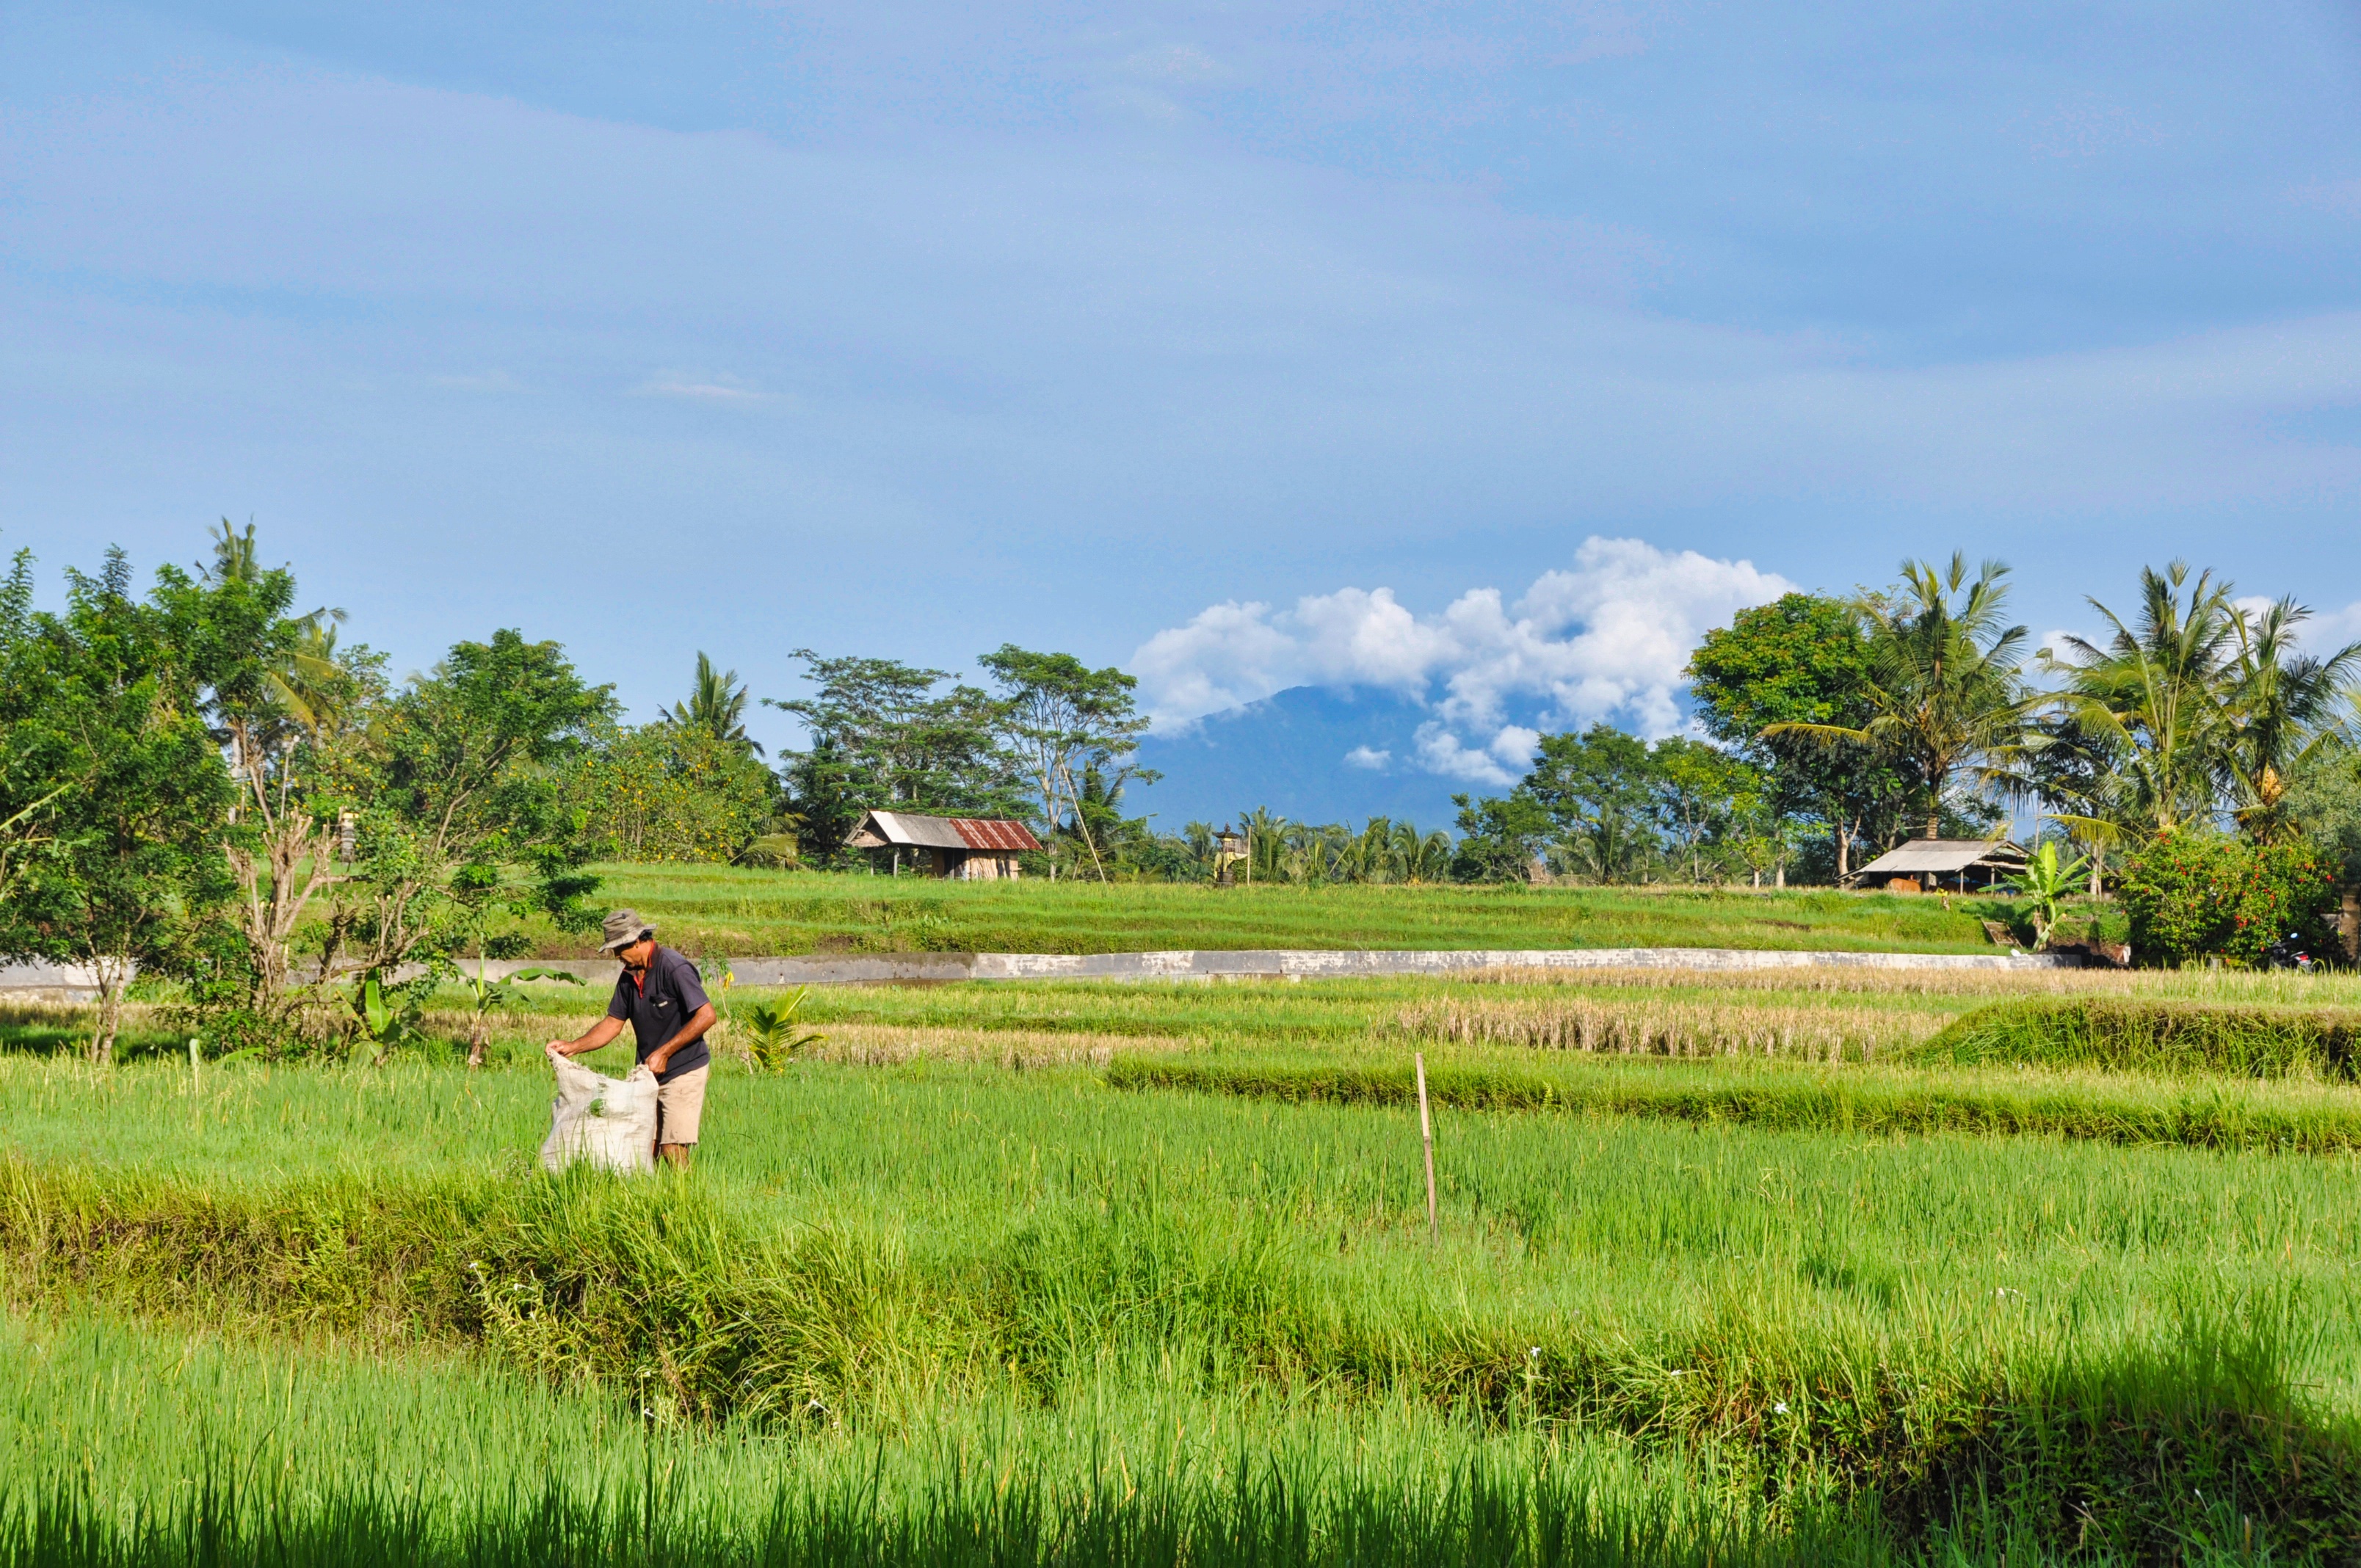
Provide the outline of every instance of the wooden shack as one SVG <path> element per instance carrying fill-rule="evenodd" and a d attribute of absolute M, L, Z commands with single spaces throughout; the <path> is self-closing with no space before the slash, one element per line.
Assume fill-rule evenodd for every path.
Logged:
<path fill-rule="evenodd" d="M 1963 840 L 1916 839 L 1906 840 L 1850 873 L 1848 885 L 1869 889 L 1969 891 L 1987 888 L 2024 872 L 2029 860 L 2024 849 L 2006 839 Z"/>
<path fill-rule="evenodd" d="M 1024 824 L 1013 820 L 950 818 L 907 812 L 869 811 L 847 843 L 863 850 L 891 850 L 895 871 L 900 871 L 904 850 L 910 852 L 912 866 L 923 874 L 952 880 L 1012 880 L 1019 876 L 1018 854 L 1042 848 Z"/>

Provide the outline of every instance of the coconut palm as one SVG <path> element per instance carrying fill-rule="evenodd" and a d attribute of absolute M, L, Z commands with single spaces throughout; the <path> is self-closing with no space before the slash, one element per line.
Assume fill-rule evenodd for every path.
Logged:
<path fill-rule="evenodd" d="M 315 736 L 341 717 L 352 693 L 338 657 L 336 627 L 348 620 L 346 609 L 323 606 L 291 620 L 295 637 L 263 675 L 267 692 L 287 717 Z M 214 545 L 214 561 L 203 572 L 208 580 L 218 584 L 256 582 L 262 576 L 255 525 L 251 521 L 241 534 L 225 518 L 210 534 Z"/>
<path fill-rule="evenodd" d="M 1869 679 L 1862 691 L 1873 716 L 1861 727 L 1794 723 L 1767 726 L 1763 735 L 1796 734 L 1870 745 L 1910 778 L 1924 805 L 1927 839 L 1939 838 L 1942 806 L 1960 772 L 1973 765 L 1992 766 L 2019 745 L 2037 696 L 2025 688 L 2020 674 L 2026 628 L 2003 625 L 2008 567 L 1987 560 L 1971 580 L 1964 554 L 1956 552 L 1947 567 L 1905 560 L 1900 589 L 1858 601 L 1868 630 Z"/>
<path fill-rule="evenodd" d="M 2324 657 L 2299 653 L 2294 647 L 2294 630 L 2311 612 L 2288 597 L 2258 611 L 2239 616 L 2240 648 L 2225 698 L 2230 714 L 2223 771 L 2228 774 L 2235 817 L 2251 837 L 2267 840 L 2283 836 L 2290 828 L 2285 799 L 2290 773 L 2327 748 L 2351 739 L 2355 677 L 2361 673 L 2361 642 L 2351 643 Z"/>
<path fill-rule="evenodd" d="M 2246 623 L 2227 584 L 2175 561 L 2163 571 L 2142 570 L 2139 609 L 2129 622 L 2095 598 L 2088 600 L 2113 630 L 2104 646 L 2070 636 L 2049 662 L 2068 677 L 2059 697 L 2066 727 L 2053 743 L 2075 744 L 2092 755 L 2093 779 L 2103 780 L 2107 810 L 2057 814 L 2058 819 L 2096 842 L 2113 841 L 2127 832 L 2152 833 L 2210 818 L 2233 777 L 2232 752 L 2238 740 L 2235 696 Z M 2257 690 L 2271 683 L 2257 670 Z"/>
<path fill-rule="evenodd" d="M 717 672 L 708 654 L 699 650 L 693 689 L 686 702 L 675 706 L 664 716 L 668 721 L 681 728 L 700 729 L 745 752 L 761 755 L 764 749 L 747 735 L 742 723 L 748 701 L 747 687 L 738 683 L 737 671 Z"/>

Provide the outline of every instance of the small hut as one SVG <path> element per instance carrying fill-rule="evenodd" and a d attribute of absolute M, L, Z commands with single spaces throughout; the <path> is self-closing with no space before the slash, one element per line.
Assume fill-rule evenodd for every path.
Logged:
<path fill-rule="evenodd" d="M 1949 889 L 1963 892 L 1989 888 L 2004 879 L 2023 873 L 2028 862 L 2027 853 L 2008 839 L 1970 840 L 1914 839 L 1905 841 L 1851 872 L 1847 882 L 1854 887 L 1907 891 Z"/>
<path fill-rule="evenodd" d="M 892 850 L 897 872 L 903 850 L 913 850 L 913 864 L 926 874 L 953 880 L 1012 880 L 1019 876 L 1018 853 L 1042 848 L 1023 823 L 1005 819 L 971 819 L 872 810 L 847 841 L 851 848 L 874 850 Z"/>

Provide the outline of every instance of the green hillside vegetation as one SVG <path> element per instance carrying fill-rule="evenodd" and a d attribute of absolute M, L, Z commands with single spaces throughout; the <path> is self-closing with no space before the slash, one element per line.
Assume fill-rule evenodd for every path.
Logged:
<path fill-rule="evenodd" d="M 1349 884 L 1216 887 L 1202 883 L 1043 882 L 950 883 L 920 878 L 775 872 L 718 866 L 599 865 L 606 898 L 637 909 L 683 950 L 739 955 L 906 951 L 1095 952 L 1199 948 L 1516 948 L 1672 946 L 1992 953 L 1995 949 L 1966 901 L 1905 895 L 1708 889 Z M 539 927 L 538 950 L 547 957 L 587 952 L 590 941 Z"/>

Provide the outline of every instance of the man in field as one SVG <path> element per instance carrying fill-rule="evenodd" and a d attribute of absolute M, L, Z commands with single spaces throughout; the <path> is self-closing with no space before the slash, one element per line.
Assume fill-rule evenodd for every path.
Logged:
<path fill-rule="evenodd" d="M 624 965 L 605 1018 L 575 1040 L 548 1042 L 545 1050 L 555 1058 L 593 1052 L 615 1039 L 627 1019 L 633 1027 L 638 1058 L 657 1079 L 659 1112 L 655 1156 L 674 1167 L 686 1168 L 697 1141 L 711 1056 L 703 1037 L 717 1018 L 693 963 L 678 951 L 656 944 L 653 930 L 631 909 L 621 909 L 606 917 L 601 952 L 613 952 Z"/>

